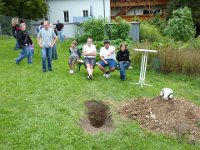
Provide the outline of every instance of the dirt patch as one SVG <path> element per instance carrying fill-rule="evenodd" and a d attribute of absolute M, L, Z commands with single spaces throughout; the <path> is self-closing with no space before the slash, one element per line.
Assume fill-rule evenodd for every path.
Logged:
<path fill-rule="evenodd" d="M 80 125 L 85 131 L 90 133 L 94 133 L 102 131 L 109 131 L 114 127 L 113 123 L 109 109 L 104 103 L 96 101 L 88 101 L 84 103 L 87 109 L 86 112 L 86 117 L 82 118 L 80 121 Z"/>
<path fill-rule="evenodd" d="M 165 133 L 171 135 L 183 135 L 187 134 L 188 137 L 189 135 L 189 139 L 194 139 L 199 142 L 200 140 L 200 107 L 197 106 L 186 100 L 175 100 L 167 101 L 163 100 L 159 97 L 157 97 L 150 100 L 142 99 L 131 101 L 126 102 L 126 103 L 119 107 L 118 111 L 121 116 L 131 119 L 136 120 L 140 123 L 141 127 L 151 131 Z"/>

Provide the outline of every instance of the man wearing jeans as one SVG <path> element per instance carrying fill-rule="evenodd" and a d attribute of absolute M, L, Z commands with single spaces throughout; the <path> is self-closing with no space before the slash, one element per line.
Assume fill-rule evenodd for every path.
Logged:
<path fill-rule="evenodd" d="M 37 39 L 39 45 L 42 49 L 42 66 L 43 72 L 46 72 L 47 71 L 46 64 L 46 60 L 47 58 L 48 66 L 48 70 L 51 71 L 52 71 L 52 48 L 54 45 L 57 39 L 57 37 L 54 31 L 50 28 L 49 27 L 49 23 L 48 21 L 44 21 L 44 25 L 43 23 L 44 28 L 41 29 L 38 34 Z"/>
<path fill-rule="evenodd" d="M 101 61 L 100 61 L 98 66 L 103 73 L 104 73 L 104 77 L 107 78 L 111 77 L 110 76 L 110 72 L 111 72 L 115 71 L 116 67 L 115 52 L 115 48 L 114 46 L 110 46 L 110 41 L 106 40 L 105 42 L 104 40 L 104 47 L 101 48 L 100 53 L 100 57 Z M 109 66 L 109 70 L 107 71 L 105 67 L 108 66 Z"/>

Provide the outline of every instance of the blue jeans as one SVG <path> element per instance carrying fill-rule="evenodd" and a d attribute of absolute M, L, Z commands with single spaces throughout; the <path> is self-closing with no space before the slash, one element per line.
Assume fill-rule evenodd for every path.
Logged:
<path fill-rule="evenodd" d="M 17 65 L 20 61 L 26 57 L 29 59 L 27 60 L 30 65 L 32 62 L 32 56 L 30 51 L 29 46 L 25 46 L 25 47 L 21 49 L 20 55 L 16 60 Z"/>
<path fill-rule="evenodd" d="M 48 70 L 52 70 L 52 48 L 51 47 L 45 48 L 46 47 L 42 48 L 42 67 L 43 71 L 46 71 L 47 70 L 46 65 L 46 60 L 47 58 Z"/>
<path fill-rule="evenodd" d="M 52 59 L 57 59 L 57 52 L 56 47 L 56 43 L 55 43 L 52 49 Z"/>
<path fill-rule="evenodd" d="M 120 73 L 120 78 L 121 80 L 125 80 L 126 78 L 126 68 L 127 70 L 130 65 L 130 62 L 128 61 L 121 61 L 119 62 L 118 62 Z"/>
<path fill-rule="evenodd" d="M 58 36 L 61 42 L 65 41 L 64 40 L 63 32 L 62 31 L 58 31 Z"/>
<path fill-rule="evenodd" d="M 16 38 L 16 43 L 14 49 L 14 50 L 18 50 L 19 48 L 19 44 Z"/>

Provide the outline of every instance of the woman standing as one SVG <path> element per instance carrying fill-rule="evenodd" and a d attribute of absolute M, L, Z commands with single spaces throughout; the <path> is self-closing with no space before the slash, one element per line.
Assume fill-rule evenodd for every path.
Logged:
<path fill-rule="evenodd" d="M 28 58 L 28 63 L 31 64 L 32 62 L 32 56 L 30 50 L 29 45 L 32 45 L 33 44 L 31 39 L 28 34 L 26 30 L 26 25 L 25 23 L 21 23 L 20 25 L 20 29 L 21 29 L 18 34 L 19 49 L 20 48 L 21 48 L 21 52 L 19 57 L 16 60 L 16 64 L 19 64 L 20 61 L 26 57 Z"/>

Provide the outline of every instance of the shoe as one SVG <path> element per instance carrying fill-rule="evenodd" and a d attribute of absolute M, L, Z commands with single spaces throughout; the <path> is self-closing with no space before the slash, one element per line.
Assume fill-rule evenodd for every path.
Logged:
<path fill-rule="evenodd" d="M 16 64 L 19 64 L 19 61 L 16 61 Z"/>
<path fill-rule="evenodd" d="M 91 75 L 87 76 L 91 79 L 95 78 Z"/>
<path fill-rule="evenodd" d="M 52 69 L 48 69 L 48 71 L 54 71 Z"/>
<path fill-rule="evenodd" d="M 47 72 L 47 70 L 43 70 L 43 72 Z"/>
<path fill-rule="evenodd" d="M 103 76 L 106 78 L 110 78 L 110 74 L 104 74 Z"/>
<path fill-rule="evenodd" d="M 91 80 L 90 75 L 88 75 L 87 78 L 89 80 Z"/>
<path fill-rule="evenodd" d="M 69 73 L 72 74 L 75 72 L 72 70 L 70 70 Z"/>

